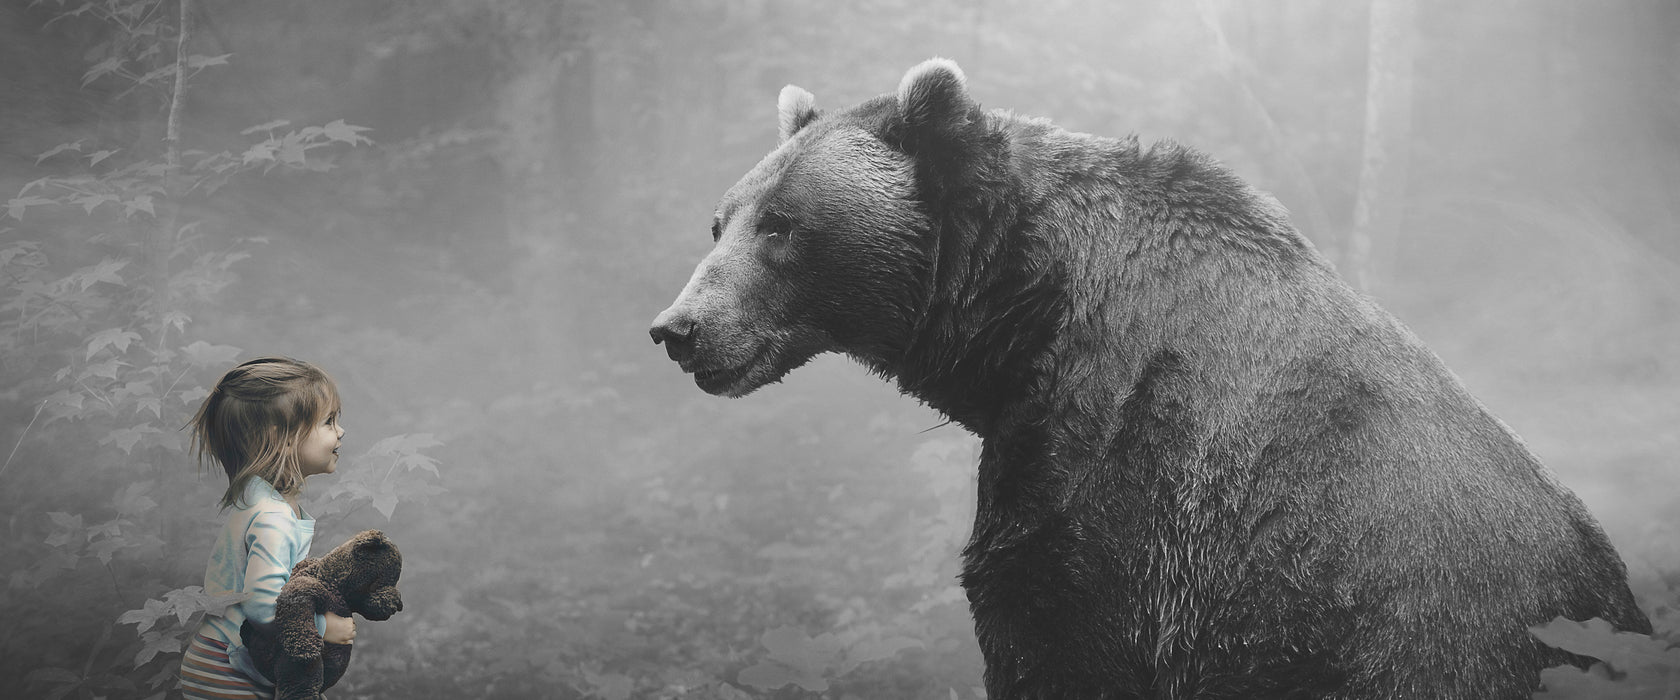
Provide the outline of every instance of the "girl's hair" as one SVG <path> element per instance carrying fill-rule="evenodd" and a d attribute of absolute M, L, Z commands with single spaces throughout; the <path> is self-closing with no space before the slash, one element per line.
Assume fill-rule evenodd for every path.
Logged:
<path fill-rule="evenodd" d="M 229 478 L 229 486 L 220 502 L 223 509 L 236 505 L 251 478 L 262 478 L 282 494 L 296 493 L 304 482 L 297 458 L 297 447 L 310 428 L 342 408 L 334 381 L 323 371 L 308 363 L 284 357 L 263 357 L 242 363 L 225 374 L 202 403 L 191 423 L 198 461 L 202 470 L 207 453 L 220 463 Z"/>

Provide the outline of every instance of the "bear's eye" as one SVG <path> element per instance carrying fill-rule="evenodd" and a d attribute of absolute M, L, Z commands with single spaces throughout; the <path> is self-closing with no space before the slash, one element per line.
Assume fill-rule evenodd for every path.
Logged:
<path fill-rule="evenodd" d="M 721 224 L 715 219 L 711 227 L 711 234 L 715 244 L 721 237 Z"/>
<path fill-rule="evenodd" d="M 794 222 L 788 217 L 774 213 L 768 213 L 761 219 L 759 227 L 766 237 L 773 237 L 791 234 L 795 227 Z"/>

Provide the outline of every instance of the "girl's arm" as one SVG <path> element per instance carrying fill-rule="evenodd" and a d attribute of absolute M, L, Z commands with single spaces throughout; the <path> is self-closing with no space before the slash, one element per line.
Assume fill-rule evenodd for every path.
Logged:
<path fill-rule="evenodd" d="M 250 595 L 239 604 L 246 618 L 255 623 L 264 624 L 273 623 L 275 601 L 281 589 L 290 577 L 290 563 L 295 557 L 293 539 L 290 534 L 292 527 L 291 519 L 285 514 L 274 511 L 259 511 L 247 527 L 245 539 L 247 554 L 243 591 Z"/>
<path fill-rule="evenodd" d="M 259 624 L 270 624 L 274 621 L 275 603 L 281 589 L 290 578 L 290 568 L 286 563 L 301 559 L 306 552 L 296 552 L 296 539 L 291 535 L 293 522 L 289 515 L 278 511 L 259 511 L 248 526 L 246 536 L 247 559 L 243 590 L 251 595 L 239 604 L 247 619 Z M 325 636 L 328 631 L 327 616 L 317 613 L 315 617 L 317 633 Z M 353 639 L 353 625 L 350 635 Z"/>

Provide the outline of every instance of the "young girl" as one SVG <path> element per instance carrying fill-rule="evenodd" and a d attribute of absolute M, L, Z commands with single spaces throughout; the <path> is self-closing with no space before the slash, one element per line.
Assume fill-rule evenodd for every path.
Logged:
<path fill-rule="evenodd" d="M 282 357 L 265 357 L 240 364 L 222 377 L 192 420 L 193 438 L 201 467 L 207 452 L 223 467 L 230 481 L 220 505 L 230 511 L 209 558 L 204 587 L 207 596 L 247 595 L 218 615 L 208 615 L 184 654 L 181 675 L 184 698 L 267 698 L 274 694 L 270 685 L 253 666 L 241 643 L 240 626 L 246 618 L 264 624 L 273 621 L 275 600 L 295 564 L 308 556 L 315 522 L 297 504 L 306 477 L 334 472 L 343 428 L 339 423 L 340 401 L 333 379 L 311 364 Z M 330 614 L 317 617 L 317 629 L 328 643 L 350 644 L 355 636 L 354 620 Z"/>

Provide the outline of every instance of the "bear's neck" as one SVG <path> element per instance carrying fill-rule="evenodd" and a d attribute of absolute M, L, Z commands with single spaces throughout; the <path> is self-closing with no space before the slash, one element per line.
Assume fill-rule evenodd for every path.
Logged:
<path fill-rule="evenodd" d="M 984 439 L 1048 432 L 1044 444 L 1098 440 L 1117 426 L 1101 424 L 1136 386 L 1149 365 L 1167 352 L 1192 364 L 1206 362 L 1219 367 L 1270 363 L 1277 358 L 1213 358 L 1213 352 L 1243 353 L 1261 343 L 1236 343 L 1209 334 L 1269 332 L 1246 327 L 1235 310 L 1258 302 L 1254 290 L 1272 290 L 1282 298 L 1335 277 L 1327 265 L 1289 225 L 1276 205 L 1206 157 L 1168 142 L 1143 152 L 1135 140 L 1102 139 L 1064 132 L 1040 123 L 998 122 L 988 160 L 970 165 L 974 187 L 954 188 L 930 209 L 947 213 L 933 224 L 935 280 L 912 340 L 897 361 L 880 369 L 897 378 L 900 387 Z M 1019 158 L 1016 153 L 1045 153 L 1047 148 L 1077 155 L 1055 160 Z M 1286 299 L 1272 303 L 1305 314 L 1304 299 Z"/>

